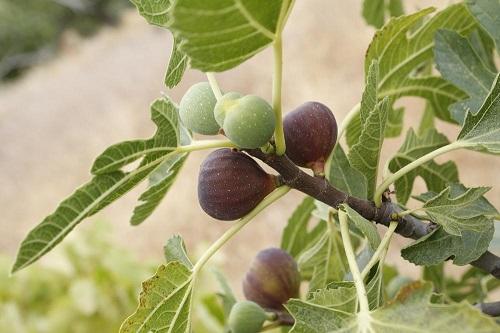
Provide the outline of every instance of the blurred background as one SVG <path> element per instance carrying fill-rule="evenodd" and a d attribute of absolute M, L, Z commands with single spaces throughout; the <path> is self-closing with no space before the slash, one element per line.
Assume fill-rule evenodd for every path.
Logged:
<path fill-rule="evenodd" d="M 163 203 L 145 223 L 137 227 L 130 226 L 128 221 L 142 187 L 136 189 L 97 215 L 83 222 L 62 245 L 31 267 L 12 278 L 7 276 L 20 242 L 28 231 L 54 210 L 59 202 L 90 177 L 89 170 L 94 158 L 108 146 L 119 141 L 150 136 L 155 129 L 149 118 L 149 104 L 164 92 L 178 102 L 188 87 L 205 78 L 201 72 L 190 70 L 176 89 L 169 90 L 162 84 L 172 44 L 169 32 L 149 25 L 126 0 L 0 0 L 0 143 L 0 273 L 0 332 L 92 332 L 95 323 L 110 323 L 99 332 L 115 331 L 124 316 L 134 309 L 140 283 L 162 259 L 162 248 L 165 241 L 175 233 L 182 235 L 191 254 L 195 257 L 227 228 L 228 223 L 213 220 L 203 213 L 197 202 L 196 185 L 199 166 L 207 152 L 196 152 L 191 155 Z M 290 110 L 307 100 L 317 100 L 331 107 L 338 121 L 360 100 L 364 79 L 363 65 L 365 51 L 375 31 L 361 18 L 361 1 L 342 1 L 309 0 L 297 2 L 284 34 L 284 110 Z M 226 246 L 214 261 L 227 276 L 236 293 L 241 294 L 240 281 L 252 257 L 262 248 L 279 245 L 280 233 L 294 207 L 304 197 L 298 193 L 291 193 L 261 214 Z M 222 89 L 260 95 L 270 101 L 271 94 L 272 52 L 268 49 L 236 69 L 216 75 Z M 455 152 L 444 157 L 457 161 L 461 179 L 466 186 L 494 185 L 487 196 L 495 206 L 500 206 L 499 158 L 470 152 Z M 397 235 L 388 261 L 409 276 L 417 277 L 420 269 L 401 259 L 396 248 L 408 242 Z M 420 100 L 409 98 L 397 102 L 406 108 L 405 127 L 416 126 L 425 104 Z M 407 13 L 430 5 L 441 7 L 450 1 L 420 1 L 404 1 Z M 388 158 L 401 145 L 401 139 L 388 139 L 384 148 L 383 159 Z M 438 127 L 452 138 L 458 133 L 458 128 L 439 122 Z M 63 325 L 73 321 L 82 323 L 81 327 Z M 417 180 L 418 191 L 424 191 L 423 182 Z M 62 319 L 56 316 L 63 307 L 66 311 Z"/>

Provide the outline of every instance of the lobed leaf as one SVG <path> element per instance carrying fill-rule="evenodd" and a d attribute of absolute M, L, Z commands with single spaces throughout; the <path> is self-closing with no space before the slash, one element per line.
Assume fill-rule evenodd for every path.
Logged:
<path fill-rule="evenodd" d="M 473 114 L 469 112 L 466 117 L 461 131 L 458 136 L 458 144 L 469 149 L 496 154 L 500 154 L 500 72 L 496 77 L 490 90 L 481 107 L 477 113 Z"/>
<path fill-rule="evenodd" d="M 458 171 L 455 164 L 450 161 L 440 165 L 432 161 L 425 163 L 409 172 L 404 175 L 395 182 L 396 196 L 399 203 L 405 204 L 410 197 L 416 176 L 421 176 L 425 181 L 428 188 L 437 191 L 441 191 L 447 184 L 458 181 Z M 389 163 L 389 171 L 395 172 L 412 162 L 425 155 L 449 143 L 448 139 L 444 135 L 439 133 L 433 128 L 429 129 L 422 136 L 417 136 L 414 131 L 410 128 L 403 144 L 400 148 L 395 156 L 393 156 Z"/>
<path fill-rule="evenodd" d="M 184 241 L 181 236 L 175 235 L 168 239 L 164 247 L 164 256 L 167 264 L 171 262 L 176 261 L 182 264 L 189 269 L 192 269 L 193 265 L 188 256 L 185 245 Z"/>
<path fill-rule="evenodd" d="M 176 333 L 190 332 L 190 312 L 193 284 L 193 272 L 179 262 L 175 261 L 171 261 L 165 265 L 160 266 L 154 276 L 143 283 L 138 309 L 134 313 L 124 321 L 120 329 L 120 333 L 126 333 L 130 332 L 139 333 L 157 332 Z"/>
<path fill-rule="evenodd" d="M 334 148 L 331 157 L 330 168 L 329 172 L 327 171 L 329 182 L 338 189 L 356 197 L 366 199 L 367 197 L 367 181 L 363 173 L 352 167 L 339 142 Z"/>
<path fill-rule="evenodd" d="M 490 220 L 482 218 L 483 214 L 481 205 L 484 205 L 484 199 L 483 195 L 491 188 L 483 187 L 465 189 L 459 192 L 451 193 L 451 187 L 447 187 L 442 192 L 425 202 L 422 208 L 429 216 L 432 221 L 442 226 L 445 231 L 450 234 L 460 236 L 464 230 L 481 233 L 483 229 L 491 229 L 493 222 Z"/>
<path fill-rule="evenodd" d="M 485 315 L 468 303 L 434 304 L 430 302 L 432 294 L 432 284 L 417 282 L 404 288 L 394 301 L 383 307 L 365 314 L 353 314 L 299 300 L 291 300 L 285 305 L 296 321 L 290 333 L 326 333 L 341 332 L 364 333 L 369 332 L 373 333 L 430 332 L 457 333 L 479 332 L 486 333 L 498 331 L 498 326 L 492 318 Z"/>
<path fill-rule="evenodd" d="M 210 1 L 196 0 L 178 0 L 173 3 L 171 10 L 172 21 L 169 27 L 180 41 L 180 50 L 190 58 L 191 67 L 207 72 L 223 71 L 234 67 L 248 59 L 272 43 L 281 32 L 278 23 L 279 19 L 289 8 L 290 1 L 284 0 L 263 2 L 256 0 L 214 0 Z"/>
<path fill-rule="evenodd" d="M 403 5 L 401 0 L 364 0 L 363 3 L 362 14 L 365 19 L 366 23 L 375 27 L 376 28 L 381 28 L 384 24 L 385 20 L 387 16 L 399 16 L 404 14 Z"/>
<path fill-rule="evenodd" d="M 387 114 L 389 106 L 389 100 L 386 98 L 378 103 L 375 108 L 371 111 L 363 125 L 363 129 L 358 143 L 353 146 L 349 154 L 349 160 L 352 166 L 362 173 L 367 178 L 367 193 L 368 197 L 372 197 L 375 190 L 376 183 L 378 172 L 378 167 L 381 149 L 384 138 L 385 128 L 387 118 Z"/>
<path fill-rule="evenodd" d="M 485 31 L 489 32 L 488 33 L 495 42 L 497 49 L 500 54 L 500 16 L 496 13 L 500 13 L 500 3 L 496 0 L 467 0 L 466 2 L 469 9 L 472 14 L 476 19 Z"/>
<path fill-rule="evenodd" d="M 365 71 L 367 72 L 373 60 L 378 60 L 380 69 L 377 93 L 379 98 L 388 97 L 395 99 L 404 96 L 415 96 L 424 98 L 429 101 L 437 116 L 447 121 L 452 121 L 448 110 L 448 106 L 465 98 L 464 93 L 440 77 L 426 75 L 421 77 L 415 75 L 422 64 L 433 59 L 434 35 L 438 29 L 449 29 L 464 35 L 475 27 L 476 23 L 463 4 L 459 4 L 450 6 L 439 12 L 412 32 L 422 21 L 427 15 L 434 11 L 433 7 L 424 9 L 416 13 L 392 19 L 376 34 L 369 47 L 365 61 Z"/>
<path fill-rule="evenodd" d="M 435 46 L 434 50 L 437 67 L 443 77 L 468 94 L 469 98 L 464 101 L 458 102 L 450 106 L 451 117 L 462 124 L 467 112 L 477 113 L 484 99 L 488 94 L 495 75 L 487 66 L 480 57 L 469 41 L 454 31 L 444 30 L 439 30 L 435 36 Z"/>
<path fill-rule="evenodd" d="M 174 182 L 188 155 L 187 153 L 170 153 L 159 167 L 149 175 L 150 183 L 148 188 L 139 198 L 140 204 L 135 207 L 130 223 L 133 225 L 138 225 L 151 215 L 161 202 Z"/>

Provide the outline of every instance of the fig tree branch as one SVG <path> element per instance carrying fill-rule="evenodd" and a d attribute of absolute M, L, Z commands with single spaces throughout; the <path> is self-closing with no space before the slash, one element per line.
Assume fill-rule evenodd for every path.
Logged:
<path fill-rule="evenodd" d="M 484 313 L 491 316 L 496 317 L 500 317 L 500 300 L 496 302 L 486 303 L 482 303 L 476 304 L 477 309 L 478 308 Z"/>
<path fill-rule="evenodd" d="M 290 187 L 300 191 L 336 209 L 340 204 L 345 203 L 355 210 L 366 219 L 388 227 L 391 221 L 398 220 L 398 225 L 395 232 L 407 238 L 418 239 L 426 235 L 435 229 L 435 225 L 431 223 L 427 223 L 411 215 L 400 216 L 397 215 L 403 210 L 395 204 L 388 201 L 381 202 L 380 207 L 377 207 L 373 201 L 357 198 L 349 195 L 337 189 L 329 183 L 326 179 L 309 175 L 300 169 L 285 155 L 279 156 L 271 154 L 265 154 L 259 149 L 247 149 L 246 152 L 252 156 L 262 161 L 276 171 L 280 176 L 282 183 Z M 488 251 L 470 264 L 493 275 L 495 278 L 500 279 L 500 258 L 492 253 Z"/>

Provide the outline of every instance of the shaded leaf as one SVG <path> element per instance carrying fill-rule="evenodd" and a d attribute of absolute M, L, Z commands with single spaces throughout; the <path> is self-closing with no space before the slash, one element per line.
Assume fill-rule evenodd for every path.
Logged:
<path fill-rule="evenodd" d="M 469 9 L 472 14 L 477 20 L 484 30 L 488 32 L 488 33 L 495 42 L 497 49 L 500 54 L 500 15 L 497 14 L 500 12 L 500 3 L 496 0 L 468 0 L 466 2 Z"/>
<path fill-rule="evenodd" d="M 480 233 L 467 230 L 462 231 L 462 236 L 456 236 L 447 233 L 440 227 L 401 250 L 402 257 L 417 265 L 436 265 L 446 260 L 451 257 L 453 258 L 453 263 L 457 265 L 465 265 L 479 258 L 488 248 L 488 246 L 493 237 L 494 229 L 492 223 L 490 228 L 486 230 L 484 228 Z M 486 222 L 487 218 L 482 216 L 477 218 Z"/>
<path fill-rule="evenodd" d="M 468 94 L 469 98 L 463 101 L 451 105 L 451 109 L 452 117 L 462 124 L 467 112 L 477 113 L 484 99 L 488 94 L 495 75 L 485 64 L 474 49 L 468 40 L 457 33 L 453 31 L 445 30 L 439 30 L 435 36 L 435 46 L 434 50 L 437 67 L 443 77 Z"/>
<path fill-rule="evenodd" d="M 173 261 L 176 261 L 181 263 L 188 268 L 192 269 L 193 265 L 188 256 L 184 242 L 181 236 L 175 235 L 168 239 L 164 247 L 164 256 L 167 264 Z"/>
<path fill-rule="evenodd" d="M 305 249 L 311 238 L 308 231 L 308 224 L 311 217 L 312 213 L 315 208 L 314 198 L 307 196 L 295 210 L 292 215 L 288 220 L 288 222 L 282 233 L 281 248 L 295 258 L 296 258 L 301 251 Z"/>
<path fill-rule="evenodd" d="M 464 230 L 480 233 L 485 229 L 490 230 L 492 226 L 492 221 L 487 219 L 479 218 L 483 215 L 483 211 L 472 209 L 481 205 L 481 199 L 484 199 L 483 194 L 487 192 L 490 188 L 483 187 L 467 189 L 461 193 L 457 193 L 451 194 L 451 188 L 449 186 L 440 193 L 426 202 L 422 208 L 428 215 L 432 221 L 442 226 L 446 232 L 456 236 L 460 236 Z"/>
<path fill-rule="evenodd" d="M 206 1 L 178 0 L 173 3 L 171 10 L 172 21 L 169 27 L 180 41 L 180 50 L 189 56 L 191 67 L 207 72 L 214 71 L 223 71 L 234 67 L 248 59 L 266 47 L 275 40 L 278 33 L 278 21 L 281 11 L 288 11 L 289 1 L 284 0 L 263 2 L 256 0 L 218 0 Z"/>
<path fill-rule="evenodd" d="M 447 106 L 465 98 L 465 94 L 442 78 L 434 76 L 415 76 L 415 72 L 424 62 L 433 60 L 434 34 L 439 29 L 448 29 L 453 30 L 461 34 L 465 34 L 473 29 L 476 23 L 462 3 L 448 7 L 435 15 L 415 31 L 410 33 L 433 9 L 427 8 L 413 14 L 391 19 L 375 36 L 368 49 L 365 64 L 365 71 L 368 72 L 368 68 L 374 59 L 378 59 L 380 71 L 379 70 L 378 98 L 390 97 L 394 99 L 404 96 L 415 96 L 427 99 L 438 117 L 448 121 L 452 121 Z"/>
<path fill-rule="evenodd" d="M 165 265 L 160 266 L 154 276 L 143 283 L 139 306 L 135 312 L 124 321 L 120 329 L 120 333 L 135 332 L 133 333 L 166 332 L 186 333 L 190 332 L 190 311 L 193 283 L 193 276 L 191 271 L 186 266 L 176 261 L 172 261 Z"/>
<path fill-rule="evenodd" d="M 333 186 L 355 197 L 366 199 L 367 197 L 367 182 L 365 176 L 358 170 L 352 167 L 339 142 L 333 150 L 331 157 L 330 169 L 327 173 L 329 181 Z"/>
<path fill-rule="evenodd" d="M 469 149 L 496 154 L 500 154 L 500 73 L 497 75 L 488 95 L 484 101 L 480 109 L 476 114 L 468 113 L 461 131 L 458 136 L 458 144 Z"/>
<path fill-rule="evenodd" d="M 226 318 L 228 317 L 233 306 L 237 301 L 235 296 L 228 283 L 225 277 L 220 271 L 214 269 L 214 273 L 217 280 L 222 290 L 221 292 L 217 293 L 217 294 L 222 300 L 223 307 L 224 311 L 224 314 Z"/>
<path fill-rule="evenodd" d="M 388 117 L 385 130 L 385 137 L 387 138 L 391 138 L 400 136 L 402 132 L 403 127 L 404 109 L 404 108 L 400 107 L 402 108 L 397 108 L 395 109 L 391 108 L 388 113 Z"/>
<path fill-rule="evenodd" d="M 363 3 L 362 14 L 368 24 L 374 26 L 375 28 L 379 28 L 383 26 L 385 22 L 386 16 L 399 16 L 404 14 L 403 5 L 401 0 L 364 0 Z"/>
<path fill-rule="evenodd" d="M 363 235 L 367 238 L 369 245 L 374 252 L 379 246 L 381 241 L 380 236 L 374 223 L 367 220 L 354 210 L 346 205 L 341 205 L 345 210 L 348 216 L 350 221 L 354 224 L 357 229 L 361 231 Z"/>
<path fill-rule="evenodd" d="M 449 183 L 458 181 L 458 172 L 455 164 L 451 161 L 440 165 L 432 161 L 430 161 L 419 166 L 404 175 L 395 182 L 396 196 L 399 203 L 406 204 L 412 192 L 414 182 L 416 177 L 420 176 L 425 180 L 427 187 L 440 191 Z M 408 164 L 429 153 L 449 143 L 448 139 L 433 128 L 428 130 L 421 136 L 417 136 L 411 127 L 407 133 L 405 141 L 396 154 L 389 162 L 389 170 L 394 173 Z"/>
<path fill-rule="evenodd" d="M 173 184 L 188 155 L 187 153 L 178 154 L 174 152 L 166 156 L 165 160 L 149 177 L 150 183 L 148 188 L 139 198 L 140 204 L 135 207 L 130 223 L 133 225 L 138 225 L 151 215 L 161 202 Z"/>

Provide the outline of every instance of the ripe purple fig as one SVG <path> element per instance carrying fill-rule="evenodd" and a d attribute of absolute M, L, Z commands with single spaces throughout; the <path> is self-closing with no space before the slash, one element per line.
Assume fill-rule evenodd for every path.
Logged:
<path fill-rule="evenodd" d="M 299 292 L 301 280 L 296 261 L 286 252 L 277 248 L 269 248 L 259 252 L 253 261 L 250 268 L 243 281 L 243 291 L 246 298 L 258 304 L 265 309 L 276 310 L 283 310 L 283 304 L 287 302 L 290 298 L 295 298 L 299 296 Z"/>
<path fill-rule="evenodd" d="M 198 197 L 200 205 L 207 214 L 214 218 L 221 220 L 233 220 L 238 219 L 244 216 L 257 206 L 262 200 L 266 196 L 276 188 L 277 181 L 275 176 L 268 174 L 249 156 L 241 152 L 229 149 L 219 149 L 209 154 L 202 164 L 200 170 L 198 182 Z"/>
<path fill-rule="evenodd" d="M 286 145 L 286 154 L 296 165 L 312 169 L 315 175 L 324 175 L 324 165 L 335 145 L 337 138 L 337 124 L 334 115 L 328 107 L 318 102 L 306 102 L 285 116 L 283 125 Z"/>

